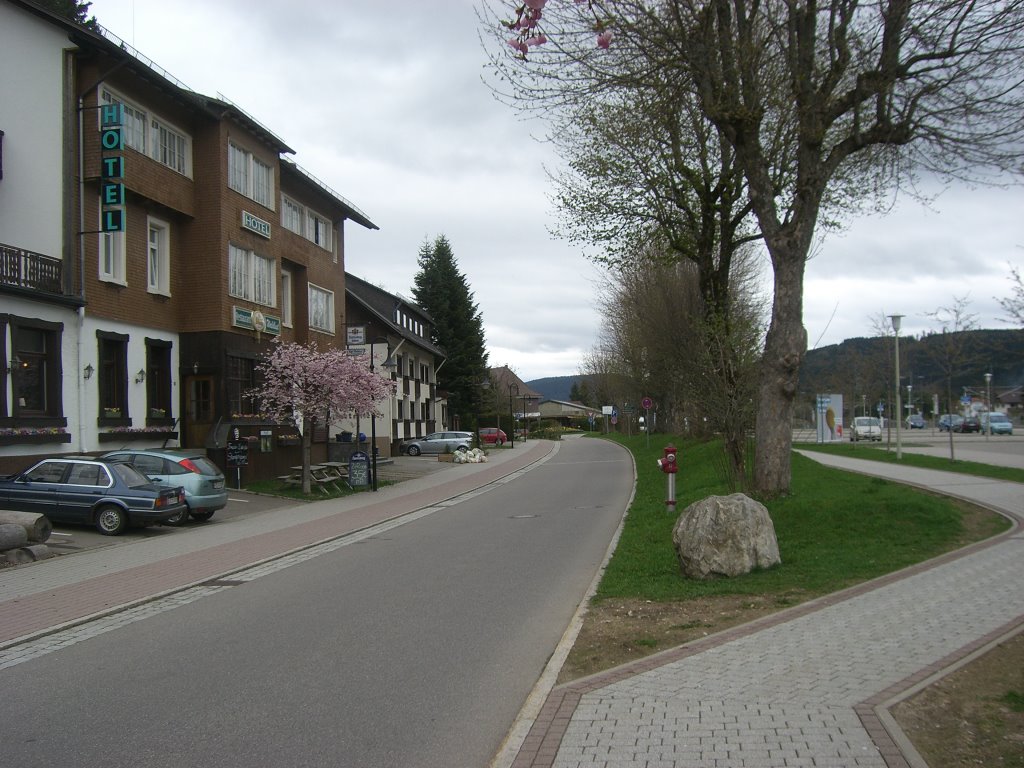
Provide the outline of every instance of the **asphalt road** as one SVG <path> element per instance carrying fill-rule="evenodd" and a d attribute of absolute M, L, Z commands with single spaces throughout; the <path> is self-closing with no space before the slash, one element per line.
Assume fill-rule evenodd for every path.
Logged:
<path fill-rule="evenodd" d="M 600 566 L 632 490 L 632 467 L 626 451 L 605 441 L 564 440 L 556 456 L 511 481 L 374 536 L 357 538 L 348 546 L 4 670 L 0 728 L 5 764 L 26 766 L 234 766 L 485 767 L 499 747 Z"/>

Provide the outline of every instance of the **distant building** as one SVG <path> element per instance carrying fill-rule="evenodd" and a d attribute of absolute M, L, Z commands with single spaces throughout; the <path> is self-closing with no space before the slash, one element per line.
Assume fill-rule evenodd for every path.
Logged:
<path fill-rule="evenodd" d="M 448 428 L 447 400 L 444 392 L 437 389 L 437 373 L 446 362 L 445 352 L 431 342 L 433 321 L 426 312 L 411 302 L 349 274 L 346 278 L 346 308 L 347 332 L 354 333 L 349 340 L 362 342 L 348 344 L 348 350 L 369 356 L 372 348 L 374 367 L 388 371 L 397 388 L 395 398 L 381 406 L 383 414 L 381 419 L 368 426 L 365 419 L 345 421 L 340 427 L 350 432 L 367 434 L 370 425 L 377 429 L 377 447 L 381 457 L 396 454 L 402 441 Z"/>
<path fill-rule="evenodd" d="M 498 413 L 507 412 L 514 418 L 518 429 L 528 429 L 528 423 L 539 420 L 541 415 L 538 406 L 542 398 L 541 394 L 533 390 L 524 382 L 506 365 L 489 369 L 489 381 L 495 404 Z M 504 399 L 508 396 L 508 407 L 504 409 Z"/>
<path fill-rule="evenodd" d="M 574 423 L 586 422 L 592 419 L 600 420 L 602 414 L 600 409 L 589 407 L 577 402 L 554 400 L 541 401 L 538 407 L 541 418 L 555 420 L 567 426 Z"/>

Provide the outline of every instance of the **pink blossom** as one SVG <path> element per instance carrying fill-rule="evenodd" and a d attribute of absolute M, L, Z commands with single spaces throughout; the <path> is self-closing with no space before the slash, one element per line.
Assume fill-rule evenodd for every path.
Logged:
<path fill-rule="evenodd" d="M 597 40 L 597 46 L 600 48 L 605 49 L 609 48 L 612 38 L 612 31 L 604 31 L 598 35 Z"/>
<path fill-rule="evenodd" d="M 507 40 L 507 44 L 515 50 L 525 55 L 528 50 L 527 44 L 516 38 L 511 39 Z"/>
<path fill-rule="evenodd" d="M 539 34 L 535 36 L 529 38 L 524 42 L 528 46 L 536 46 L 541 45 L 547 42 L 547 37 L 543 34 Z"/>
<path fill-rule="evenodd" d="M 525 5 L 529 8 L 533 10 L 538 11 L 542 9 L 546 4 L 547 0 L 525 0 Z"/>

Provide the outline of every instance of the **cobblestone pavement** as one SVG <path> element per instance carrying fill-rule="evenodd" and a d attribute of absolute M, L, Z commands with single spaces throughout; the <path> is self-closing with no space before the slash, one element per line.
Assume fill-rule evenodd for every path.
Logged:
<path fill-rule="evenodd" d="M 890 768 L 924 765 L 887 712 L 887 705 L 905 691 L 989 643 L 1024 628 L 1024 534 L 1018 527 L 1001 537 L 680 648 L 552 689 L 511 764 L 517 768 L 784 768 L 810 766 Z M 1022 485 L 811 454 L 812 458 L 835 466 L 906 481 L 984 503 L 1020 521 L 1024 519 L 1024 489 Z"/>

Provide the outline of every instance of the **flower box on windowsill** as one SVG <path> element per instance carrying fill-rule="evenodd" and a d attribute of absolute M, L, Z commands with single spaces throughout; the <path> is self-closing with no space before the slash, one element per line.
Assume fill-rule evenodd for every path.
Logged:
<path fill-rule="evenodd" d="M 98 433 L 98 439 L 100 443 L 137 441 L 144 440 L 161 441 L 178 438 L 178 433 L 171 431 L 143 431 L 124 431 L 102 432 Z"/>
<path fill-rule="evenodd" d="M 65 433 L 59 433 L 55 434 L 28 434 L 0 435 L 0 446 L 8 445 L 29 444 L 70 443 L 72 439 L 71 434 Z"/>
<path fill-rule="evenodd" d="M 301 444 L 301 435 L 279 435 L 277 439 L 279 446 L 295 446 Z"/>

